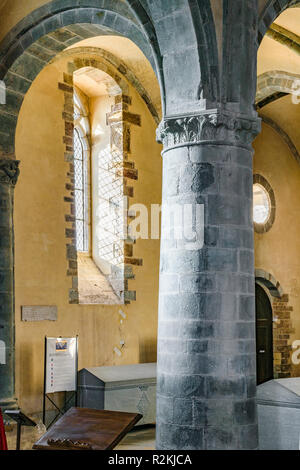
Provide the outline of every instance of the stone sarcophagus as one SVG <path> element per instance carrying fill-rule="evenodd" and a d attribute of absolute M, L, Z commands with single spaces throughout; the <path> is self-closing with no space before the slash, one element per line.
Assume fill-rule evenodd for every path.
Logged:
<path fill-rule="evenodd" d="M 138 425 L 150 424 L 155 423 L 156 409 L 156 363 L 150 363 L 148 364 L 137 364 L 133 365 L 100 367 L 82 369 L 79 373 L 79 407 L 90 408 L 101 410 L 122 411 L 132 413 L 140 413 L 144 417 L 139 421 Z"/>
<path fill-rule="evenodd" d="M 258 420 L 259 428 L 259 446 L 260 450 L 299 450 L 300 446 L 300 378 L 290 378 L 273 380 L 262 384 L 257 387 Z"/>

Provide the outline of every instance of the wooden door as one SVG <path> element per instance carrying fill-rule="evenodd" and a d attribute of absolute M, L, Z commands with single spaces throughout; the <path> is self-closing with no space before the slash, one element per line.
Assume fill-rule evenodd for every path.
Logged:
<path fill-rule="evenodd" d="M 272 307 L 269 299 L 263 288 L 256 284 L 256 343 L 257 365 L 257 383 L 258 385 L 267 381 L 273 379 L 273 335 L 272 312 Z"/>

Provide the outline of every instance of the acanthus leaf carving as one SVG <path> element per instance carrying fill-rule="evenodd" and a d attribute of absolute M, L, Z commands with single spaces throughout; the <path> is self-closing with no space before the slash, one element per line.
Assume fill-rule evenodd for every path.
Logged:
<path fill-rule="evenodd" d="M 171 148 L 187 143 L 218 142 L 226 144 L 250 147 L 253 140 L 260 130 L 260 119 L 254 118 L 247 118 L 227 113 L 216 112 L 212 112 L 202 113 L 198 115 L 166 118 L 161 122 L 157 130 L 157 140 L 164 144 L 165 149 Z"/>

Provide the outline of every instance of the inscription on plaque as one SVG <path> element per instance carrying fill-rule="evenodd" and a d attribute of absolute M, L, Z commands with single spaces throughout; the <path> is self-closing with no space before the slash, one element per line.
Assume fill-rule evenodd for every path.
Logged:
<path fill-rule="evenodd" d="M 21 307 L 22 317 L 22 321 L 32 322 L 37 321 L 56 321 L 57 319 L 57 306 L 23 306 Z"/>

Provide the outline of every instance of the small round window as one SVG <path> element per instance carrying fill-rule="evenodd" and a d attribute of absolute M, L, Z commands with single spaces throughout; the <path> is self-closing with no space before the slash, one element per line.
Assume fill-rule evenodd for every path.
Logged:
<path fill-rule="evenodd" d="M 261 175 L 255 174 L 253 178 L 253 214 L 254 228 L 257 233 L 264 233 L 268 232 L 271 228 L 275 220 L 276 210 L 275 196 L 272 188 L 266 179 Z"/>
<path fill-rule="evenodd" d="M 253 218 L 255 223 L 260 224 L 265 224 L 268 220 L 270 216 L 271 210 L 271 204 L 269 195 L 265 188 L 259 184 L 254 184 L 253 189 Z"/>

